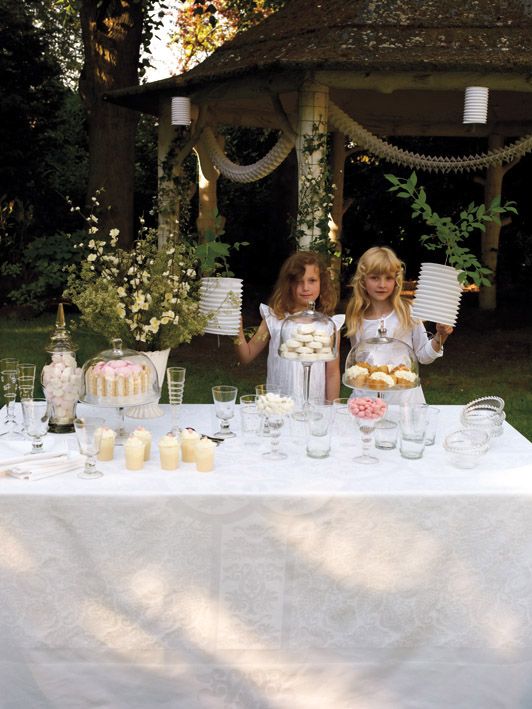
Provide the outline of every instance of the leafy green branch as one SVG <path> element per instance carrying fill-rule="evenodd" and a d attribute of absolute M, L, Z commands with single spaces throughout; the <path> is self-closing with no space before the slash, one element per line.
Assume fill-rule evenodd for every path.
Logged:
<path fill-rule="evenodd" d="M 461 283 L 471 280 L 477 285 L 491 285 L 488 276 L 493 272 L 481 263 L 471 249 L 462 243 L 475 231 L 485 232 L 487 224 L 492 222 L 501 225 L 500 217 L 506 213 L 518 214 L 513 202 L 507 202 L 501 206 L 500 197 L 495 197 L 488 207 L 483 204 L 477 205 L 472 202 L 466 208 L 461 210 L 456 219 L 446 216 L 441 216 L 431 208 L 427 201 L 427 195 L 423 186 L 418 186 L 417 176 L 414 171 L 409 178 L 402 178 L 386 173 L 385 178 L 393 185 L 388 191 L 395 192 L 397 197 L 411 201 L 411 215 L 413 219 L 419 218 L 434 231 L 420 236 L 421 244 L 430 251 L 443 249 L 445 253 L 445 263 L 460 271 L 458 278 Z"/>

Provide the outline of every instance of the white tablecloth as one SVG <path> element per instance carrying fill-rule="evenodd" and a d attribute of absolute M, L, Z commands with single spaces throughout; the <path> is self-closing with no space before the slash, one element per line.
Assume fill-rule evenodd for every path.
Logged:
<path fill-rule="evenodd" d="M 406 461 L 395 451 L 379 451 L 380 465 L 364 467 L 350 462 L 360 448 L 334 438 L 331 457 L 320 461 L 307 458 L 297 437 L 282 440 L 289 457 L 279 463 L 266 462 L 260 454 L 267 441 L 246 447 L 239 436 L 217 447 L 215 472 L 201 475 L 191 463 L 172 473 L 159 470 L 156 451 L 142 472 L 126 472 L 120 449 L 114 462 L 99 464 L 105 476 L 97 480 L 80 480 L 72 473 L 37 481 L 0 478 L 0 707 L 222 708 L 307 709 L 487 708 L 532 707 L 532 445 L 507 423 L 478 468 L 463 471 L 447 465 L 441 445 L 442 434 L 459 427 L 459 407 L 442 407 L 440 438 L 419 461 Z M 214 431 L 210 406 L 182 406 L 181 422 L 208 433 Z M 168 429 L 169 418 L 141 422 L 158 435 Z M 48 436 L 47 447 L 73 446 L 71 436 Z M 7 457 L 8 445 L 1 443 L 0 458 Z"/>

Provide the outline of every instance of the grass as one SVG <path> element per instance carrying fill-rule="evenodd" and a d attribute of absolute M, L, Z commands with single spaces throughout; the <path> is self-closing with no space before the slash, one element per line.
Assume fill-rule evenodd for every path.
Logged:
<path fill-rule="evenodd" d="M 532 318 L 528 313 L 518 312 L 512 309 L 483 313 L 477 310 L 474 302 L 464 301 L 457 330 L 445 345 L 445 356 L 431 365 L 420 367 L 420 374 L 427 401 L 432 404 L 463 404 L 482 395 L 500 395 L 506 402 L 507 420 L 531 441 L 532 439 L 532 394 L 530 366 L 532 350 Z M 222 383 L 237 385 L 241 394 L 253 392 L 256 384 L 264 382 L 266 375 L 266 350 L 252 363 L 244 367 L 237 363 L 231 338 L 205 334 L 171 352 L 169 363 L 186 367 L 185 403 L 211 403 L 211 386 Z M 46 314 L 30 320 L 0 318 L 0 336 L 2 356 L 18 357 L 19 361 L 34 362 L 40 370 L 50 356 L 44 351 L 55 320 L 54 314 Z M 73 338 L 79 347 L 77 355 L 78 362 L 82 363 L 108 345 L 105 340 L 81 329 L 73 331 Z M 341 356 L 343 365 L 350 344 L 343 338 Z M 255 312 L 245 315 L 246 324 L 259 323 Z M 67 316 L 70 324 L 77 321 L 76 316 Z M 164 386 L 162 401 L 166 401 L 167 394 Z M 347 396 L 351 391 L 344 388 L 342 395 Z"/>

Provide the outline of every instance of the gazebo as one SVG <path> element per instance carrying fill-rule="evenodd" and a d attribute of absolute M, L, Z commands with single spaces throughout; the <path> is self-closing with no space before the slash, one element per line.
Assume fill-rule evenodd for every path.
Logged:
<path fill-rule="evenodd" d="M 387 160 L 419 170 L 442 171 L 486 170 L 485 195 L 487 201 L 500 192 L 504 172 L 532 147 L 532 6 L 528 0 L 378 0 L 370 3 L 363 0 L 288 0 L 285 7 L 215 51 L 210 57 L 185 74 L 109 93 L 108 100 L 159 117 L 160 191 L 168 184 L 168 169 L 162 170 L 177 132 L 171 121 L 172 97 L 190 97 L 194 118 L 187 147 L 176 159 L 177 168 L 186 150 L 195 147 L 200 167 L 200 194 L 199 231 L 212 229 L 216 206 L 216 180 L 219 173 L 242 183 L 268 175 L 295 147 L 298 161 L 299 243 L 303 248 L 319 237 L 324 221 L 324 169 L 328 133 L 332 133 L 332 176 L 335 187 L 334 200 L 330 206 L 329 239 L 338 240 L 343 208 L 343 171 L 346 136 L 359 147 Z M 278 129 L 281 135 L 275 147 L 254 166 L 239 166 L 229 162 L 216 139 L 217 128 L 224 124 Z M 393 136 L 427 136 L 478 137 L 487 139 L 485 154 L 454 158 L 413 154 L 393 146 Z M 476 86 L 489 88 L 488 116 L 485 123 L 463 123 L 464 89 Z M 482 244 L 483 262 L 494 270 L 496 266 L 499 226 L 490 224 Z"/>

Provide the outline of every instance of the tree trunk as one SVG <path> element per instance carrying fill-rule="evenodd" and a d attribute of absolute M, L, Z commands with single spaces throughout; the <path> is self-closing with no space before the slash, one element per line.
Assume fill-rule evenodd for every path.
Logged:
<path fill-rule="evenodd" d="M 80 15 L 84 53 L 84 66 L 80 79 L 80 92 L 87 111 L 89 135 L 89 173 L 87 193 L 88 202 L 99 189 L 104 190 L 99 202 L 105 208 L 99 216 L 100 236 L 105 236 L 111 228 L 118 228 L 120 232 L 119 242 L 123 246 L 129 246 L 133 240 L 134 171 L 134 144 L 138 117 L 136 112 L 103 101 L 102 94 L 110 90 L 139 84 L 138 71 L 143 19 L 143 3 L 132 0 L 82 0 Z"/>
<path fill-rule="evenodd" d="M 497 305 L 496 294 L 496 272 L 501 226 L 495 222 L 486 223 L 486 229 L 481 238 L 481 263 L 493 271 L 492 285 L 488 287 L 481 287 L 479 295 L 479 306 L 481 310 L 495 310 Z M 504 172 L 502 165 L 495 165 L 487 167 L 484 195 L 485 206 L 489 206 L 494 198 L 501 195 Z M 499 135 L 489 135 L 489 150 L 495 150 L 504 146 L 504 138 Z"/>
<path fill-rule="evenodd" d="M 334 193 L 331 211 L 331 217 L 329 225 L 329 238 L 334 246 L 335 253 L 331 260 L 331 274 L 335 282 L 338 295 L 340 295 L 341 269 L 342 244 L 341 240 L 343 215 L 344 211 L 344 174 L 346 155 L 344 134 L 338 131 L 334 131 L 332 135 L 332 163 L 331 170 L 334 189 Z"/>

